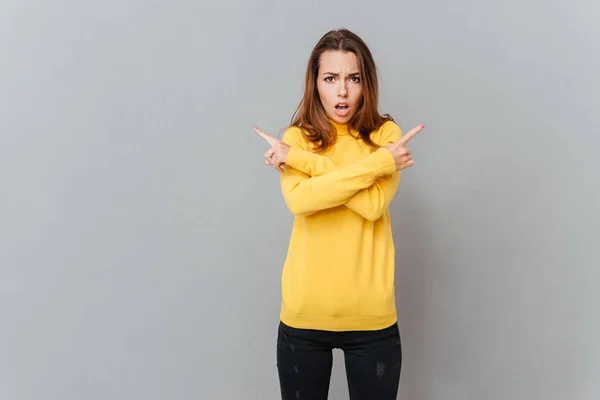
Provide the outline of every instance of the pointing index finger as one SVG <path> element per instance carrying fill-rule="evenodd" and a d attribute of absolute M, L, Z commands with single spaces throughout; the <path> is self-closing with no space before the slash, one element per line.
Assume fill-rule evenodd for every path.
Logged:
<path fill-rule="evenodd" d="M 258 127 L 254 126 L 254 131 L 272 146 L 276 144 L 278 141 L 277 139 L 272 137 L 261 130 Z"/>
<path fill-rule="evenodd" d="M 398 141 L 401 145 L 404 145 L 421 131 L 425 128 L 423 124 L 414 128 L 400 138 Z"/>

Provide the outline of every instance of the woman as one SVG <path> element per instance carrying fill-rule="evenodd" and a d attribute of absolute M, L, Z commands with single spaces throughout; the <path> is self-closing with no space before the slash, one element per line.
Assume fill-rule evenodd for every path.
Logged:
<path fill-rule="evenodd" d="M 343 349 L 350 399 L 397 399 L 402 357 L 394 293 L 394 246 L 388 208 L 399 186 L 400 172 L 414 163 L 406 142 L 424 128 L 423 124 L 404 135 L 390 116 L 378 114 L 378 82 L 375 63 L 369 49 L 359 37 L 346 29 L 329 31 L 319 40 L 309 59 L 305 81 L 305 93 L 291 124 L 280 141 L 255 127 L 255 131 L 272 146 L 265 154 L 265 164 L 274 166 L 280 172 L 282 193 L 288 207 L 295 217 L 282 277 L 282 300 L 277 348 L 277 360 L 282 399 L 327 399 L 332 363 L 332 348 Z"/>

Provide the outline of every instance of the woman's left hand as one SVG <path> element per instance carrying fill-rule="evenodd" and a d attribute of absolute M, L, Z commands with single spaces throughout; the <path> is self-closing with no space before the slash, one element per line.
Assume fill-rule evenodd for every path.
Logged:
<path fill-rule="evenodd" d="M 265 133 L 261 130 L 255 126 L 254 128 L 255 132 L 265 140 L 272 147 L 264 154 L 265 160 L 264 164 L 268 166 L 273 165 L 279 172 L 283 172 L 282 165 L 285 165 L 289 151 L 290 146 L 282 141 L 275 138 Z"/>

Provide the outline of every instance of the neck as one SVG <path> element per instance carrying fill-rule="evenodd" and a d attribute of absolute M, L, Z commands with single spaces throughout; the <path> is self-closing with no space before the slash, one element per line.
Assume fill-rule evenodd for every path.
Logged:
<path fill-rule="evenodd" d="M 348 124 L 346 123 L 341 123 L 337 122 L 330 118 L 330 120 L 337 132 L 337 135 L 348 135 L 350 134 L 349 129 L 350 131 Z"/>

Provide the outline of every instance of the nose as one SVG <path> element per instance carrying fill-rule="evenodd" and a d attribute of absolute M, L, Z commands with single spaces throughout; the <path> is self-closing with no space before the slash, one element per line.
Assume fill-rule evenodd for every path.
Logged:
<path fill-rule="evenodd" d="M 348 92 L 347 91 L 346 82 L 342 80 L 340 81 L 340 85 L 338 89 L 338 96 L 342 97 L 346 97 Z"/>

